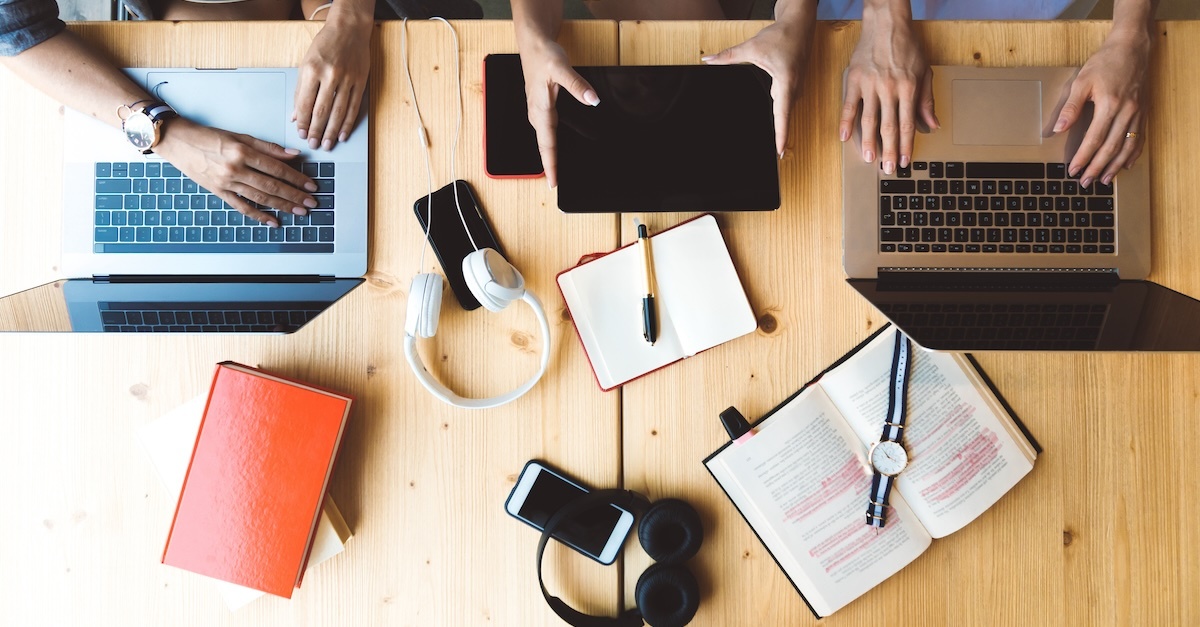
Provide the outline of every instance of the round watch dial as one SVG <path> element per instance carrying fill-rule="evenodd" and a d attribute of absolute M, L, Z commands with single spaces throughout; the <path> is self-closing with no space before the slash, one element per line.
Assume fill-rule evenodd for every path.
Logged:
<path fill-rule="evenodd" d="M 869 451 L 870 462 L 874 468 L 883 475 L 896 476 L 907 466 L 908 460 L 907 452 L 900 443 L 891 441 L 879 441 Z"/>
<path fill-rule="evenodd" d="M 123 125 L 123 129 L 128 140 L 134 146 L 140 150 L 145 150 L 151 148 L 154 142 L 155 136 L 155 130 L 154 125 L 149 116 L 143 112 L 139 111 L 130 114 L 124 121 Z"/>

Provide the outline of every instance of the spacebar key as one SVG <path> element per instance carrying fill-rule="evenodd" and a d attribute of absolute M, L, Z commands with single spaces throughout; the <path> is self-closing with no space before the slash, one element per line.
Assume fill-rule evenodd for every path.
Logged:
<path fill-rule="evenodd" d="M 1045 179 L 1045 163 L 1014 163 L 992 162 L 967 162 L 966 167 L 966 177 L 970 179 Z"/>
<path fill-rule="evenodd" d="M 95 252 L 110 253 L 334 253 L 334 243 L 268 243 L 256 244 L 248 243 L 234 244 L 206 243 L 172 244 L 138 244 L 107 243 L 95 245 Z"/>

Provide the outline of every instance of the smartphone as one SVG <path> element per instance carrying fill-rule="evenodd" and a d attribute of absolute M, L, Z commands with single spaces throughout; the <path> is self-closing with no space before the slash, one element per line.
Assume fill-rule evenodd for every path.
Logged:
<path fill-rule="evenodd" d="M 504 506 L 509 514 L 540 531 L 553 514 L 574 500 L 589 493 L 588 488 L 538 460 L 530 460 L 525 466 Z M 553 537 L 581 553 L 603 564 L 612 564 L 621 549 L 634 521 L 633 513 L 612 504 L 601 504 L 592 510 L 581 512 L 576 520 L 565 521 Z"/>
<path fill-rule="evenodd" d="M 481 306 L 467 287 L 462 270 L 462 261 L 470 253 L 482 248 L 492 248 L 503 255 L 503 251 L 497 242 L 468 183 L 463 180 L 458 180 L 426 196 L 421 196 L 414 204 L 414 211 L 424 233 L 427 229 L 429 240 L 457 300 L 464 310 L 474 310 Z"/>
<path fill-rule="evenodd" d="M 485 171 L 490 178 L 536 178 L 544 174 L 535 129 L 529 124 L 522 69 L 519 54 L 491 54 L 484 57 L 484 78 L 483 85 L 484 107 L 484 145 Z"/>

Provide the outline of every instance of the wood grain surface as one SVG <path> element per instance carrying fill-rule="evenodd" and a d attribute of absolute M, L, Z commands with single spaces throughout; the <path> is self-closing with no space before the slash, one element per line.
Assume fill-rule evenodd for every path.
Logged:
<path fill-rule="evenodd" d="M 1200 357 L 1193 355 L 992 354 L 977 355 L 982 365 L 1046 450 L 1031 474 L 979 520 L 935 544 L 912 565 L 823 622 L 829 625 L 1105 625 L 1112 624 L 1182 625 L 1200 622 L 1200 547 L 1190 526 L 1200 509 L 1186 494 L 1200 479 L 1200 466 L 1188 460 L 1188 450 L 1200 434 Z M 752 418 L 762 415 L 885 322 L 881 315 L 845 283 L 841 257 L 841 152 L 837 137 L 842 73 L 859 35 L 859 22 L 819 24 L 803 89 L 789 127 L 789 150 L 780 165 L 783 206 L 771 214 L 724 214 L 718 218 L 760 323 L 758 332 L 624 386 L 622 429 L 626 486 L 658 496 L 680 496 L 697 504 L 706 523 L 707 544 L 693 564 L 705 597 L 696 625 L 798 625 L 816 622 L 798 595 L 700 462 L 727 439 L 716 416 L 731 404 Z M 1153 280 L 1185 293 L 1200 295 L 1200 274 L 1192 242 L 1200 230 L 1191 198 L 1200 190 L 1187 155 L 1200 133 L 1195 115 L 1200 99 L 1189 70 L 1200 51 L 1200 23 L 1161 23 L 1150 78 L 1153 89 L 1147 156 L 1153 164 Z M 1107 34 L 1108 23 L 921 23 L 917 27 L 931 64 L 996 66 L 1081 65 Z M 622 65 L 698 63 L 699 57 L 741 42 L 767 23 L 620 23 Z M 647 561 L 640 551 L 627 552 L 626 594 Z M 688 215 L 641 215 L 654 228 L 663 228 Z M 631 220 L 622 221 L 623 239 L 633 238 Z"/>
<path fill-rule="evenodd" d="M 633 238 L 630 216 L 562 216 L 543 179 L 493 181 L 483 175 L 481 65 L 484 53 L 515 51 L 511 22 L 459 22 L 465 118 L 454 172 L 474 186 L 502 244 L 552 317 L 553 355 L 547 376 L 526 398 L 498 410 L 456 411 L 430 397 L 411 375 L 401 351 L 405 297 L 419 264 L 421 235 L 411 204 L 426 191 L 425 168 L 402 62 L 400 21 L 378 26 L 373 42 L 371 259 L 368 282 L 296 335 L 275 337 L 125 337 L 1 334 L 0 484 L 9 499 L 0 520 L 0 598 L 7 625 L 561 625 L 538 595 L 533 564 L 536 534 L 502 512 L 503 502 L 525 460 L 542 457 L 595 486 L 617 485 L 690 500 L 701 510 L 709 540 L 693 563 L 705 597 L 695 625 L 801 625 L 816 621 L 700 463 L 724 437 L 716 415 L 729 404 L 758 417 L 884 322 L 882 316 L 845 284 L 841 265 L 840 152 L 836 136 L 841 74 L 860 31 L 857 22 L 819 25 L 781 168 L 783 207 L 775 212 L 717 217 L 760 323 L 758 331 L 608 393 L 599 392 L 554 284 L 554 275 L 586 253 L 608 250 Z M 935 545 L 914 564 L 824 622 L 830 625 L 1200 624 L 1200 544 L 1191 525 L 1200 515 L 1193 491 L 1200 469 L 1189 454 L 1200 437 L 1200 357 L 1188 355 L 1086 355 L 982 354 L 978 359 L 1045 448 L 1032 474 L 979 520 Z M 331 492 L 354 532 L 345 552 L 311 571 L 291 602 L 269 597 L 231 614 L 208 582 L 158 563 L 174 505 L 133 435 L 139 427 L 207 389 L 215 363 L 230 358 L 358 396 Z M 6 223 L 0 226 L 0 294 L 56 280 L 61 211 L 61 110 L 0 68 L 0 179 Z M 1161 23 L 1156 42 L 1148 152 L 1153 165 L 1153 280 L 1186 293 L 1200 294 L 1200 272 L 1192 244 L 1200 230 L 1188 152 L 1200 135 L 1194 60 L 1200 57 L 1200 23 Z M 306 23 L 74 24 L 70 27 L 122 65 L 296 66 L 317 28 Z M 424 362 L 450 387 L 470 396 L 499 394 L 533 373 L 542 343 L 527 309 L 464 313 L 447 297 L 437 339 L 421 341 Z M 1081 64 L 1105 37 L 1107 23 L 921 23 L 918 29 L 933 64 L 1007 65 Z M 578 64 L 688 63 L 752 36 L 764 23 L 593 23 L 567 23 L 560 40 Z M 431 138 L 434 187 L 448 183 L 456 104 L 453 44 L 445 25 L 415 21 L 407 26 L 415 91 Z M 632 540 L 619 567 L 605 568 L 561 549 L 548 555 L 548 583 L 556 593 L 590 611 L 612 611 L 625 600 L 648 561 Z M 692 214 L 645 214 L 642 220 L 658 231 Z"/>

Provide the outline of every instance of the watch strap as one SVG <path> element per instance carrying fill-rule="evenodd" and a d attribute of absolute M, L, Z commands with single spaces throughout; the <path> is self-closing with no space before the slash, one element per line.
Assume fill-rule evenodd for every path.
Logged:
<path fill-rule="evenodd" d="M 152 101 L 143 106 L 143 110 L 150 119 L 154 122 L 177 117 L 177 112 L 169 105 L 160 101 Z"/>
<path fill-rule="evenodd" d="M 889 399 L 888 410 L 880 440 L 887 441 L 899 442 L 902 436 L 907 410 L 907 402 L 909 382 L 909 373 L 911 366 L 911 343 L 908 337 L 897 330 L 891 370 L 891 385 L 889 389 Z"/>
<path fill-rule="evenodd" d="M 866 524 L 873 527 L 882 528 L 886 525 L 886 512 L 889 501 L 890 493 L 895 478 L 875 471 L 869 495 L 869 502 L 866 514 Z"/>

